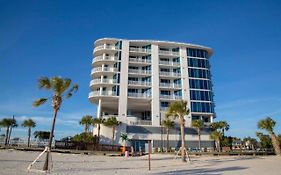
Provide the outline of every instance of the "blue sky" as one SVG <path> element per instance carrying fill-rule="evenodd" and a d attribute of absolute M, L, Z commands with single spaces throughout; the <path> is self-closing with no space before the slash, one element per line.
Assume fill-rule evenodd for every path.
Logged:
<path fill-rule="evenodd" d="M 80 85 L 79 91 L 71 99 L 64 101 L 58 116 L 55 133 L 57 138 L 74 134 L 82 131 L 83 127 L 78 124 L 82 116 L 88 114 L 95 115 L 97 108 L 88 101 L 89 86 L 93 44 L 96 39 L 104 37 L 111 37 L 133 39 L 151 39 L 187 42 L 209 46 L 215 51 L 211 59 L 216 108 L 217 120 L 227 120 L 231 127 L 227 134 L 240 137 L 249 136 L 255 136 L 257 121 L 266 116 L 272 116 L 277 122 L 276 132 L 281 133 L 281 26 L 281 1 L 256 1 L 238 0 L 227 1 L 223 0 L 211 1 L 204 0 L 188 1 L 108 1 L 22 1 L 0 0 L 0 81 L 0 119 L 14 115 L 20 122 L 24 119 L 30 117 L 37 121 L 37 130 L 49 130 L 52 116 L 50 104 L 37 108 L 31 106 L 33 100 L 39 97 L 43 97 L 48 94 L 37 89 L 37 79 L 41 76 L 56 76 L 69 77 Z M 25 136 L 27 131 L 20 127 L 15 129 L 14 136 Z M 5 133 L 3 128 L 1 134 Z"/>

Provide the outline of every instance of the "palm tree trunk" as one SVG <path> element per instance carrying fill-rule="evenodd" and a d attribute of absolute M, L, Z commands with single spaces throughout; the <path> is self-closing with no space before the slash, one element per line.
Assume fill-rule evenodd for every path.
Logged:
<path fill-rule="evenodd" d="M 115 127 L 113 127 L 112 130 L 112 151 L 114 147 L 114 139 L 115 131 Z"/>
<path fill-rule="evenodd" d="M 180 128 L 181 126 L 180 130 L 181 128 L 181 153 L 182 161 L 185 162 L 186 162 L 186 158 L 185 147 L 185 133 L 184 129 L 185 129 L 184 123 L 184 119 L 181 119 Z"/>
<path fill-rule="evenodd" d="M 9 126 L 7 126 L 6 133 L 5 141 L 5 145 L 9 144 L 8 143 L 8 138 L 9 130 Z"/>
<path fill-rule="evenodd" d="M 220 139 L 217 139 L 217 142 L 218 152 L 222 152 L 221 151 Z"/>
<path fill-rule="evenodd" d="M 8 140 L 8 144 L 10 144 L 10 140 L 12 131 L 13 125 L 11 125 L 9 131 Z"/>
<path fill-rule="evenodd" d="M 31 128 L 29 126 L 28 131 L 28 147 L 30 147 L 30 142 L 31 132 Z"/>
<path fill-rule="evenodd" d="M 100 124 L 98 124 L 98 145 L 100 142 Z"/>
<path fill-rule="evenodd" d="M 273 134 L 275 133 L 271 134 L 273 148 L 274 148 L 275 153 L 277 156 L 281 156 L 280 145 L 279 147 L 280 144 L 275 134 Z"/>
<path fill-rule="evenodd" d="M 51 151 L 51 148 L 53 136 L 55 126 L 56 118 L 58 110 L 58 108 L 56 109 L 55 107 L 54 112 L 54 114 L 52 126 L 51 131 L 49 138 L 49 142 L 48 145 L 49 151 L 47 151 L 45 162 L 43 168 L 44 171 L 47 171 L 48 169 L 49 155 Z"/>
<path fill-rule="evenodd" d="M 199 127 L 198 129 L 198 136 L 199 142 L 198 142 L 200 153 L 201 151 L 201 133 Z"/>
<path fill-rule="evenodd" d="M 166 133 L 167 131 L 166 135 L 167 133 L 167 139 L 166 148 L 166 152 L 170 151 L 169 150 L 169 129 L 167 127 Z"/>

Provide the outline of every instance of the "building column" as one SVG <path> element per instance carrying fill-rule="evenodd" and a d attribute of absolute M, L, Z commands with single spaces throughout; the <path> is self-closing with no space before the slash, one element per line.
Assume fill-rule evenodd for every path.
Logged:
<path fill-rule="evenodd" d="M 160 109 L 159 90 L 159 49 L 158 45 L 154 44 L 153 43 L 151 49 L 152 75 L 152 100 L 151 105 L 152 121 L 152 125 L 155 126 L 160 126 Z"/>
<path fill-rule="evenodd" d="M 101 118 L 102 117 L 101 114 L 101 99 L 98 100 L 98 104 L 97 108 L 98 106 L 97 111 L 97 118 Z"/>
<path fill-rule="evenodd" d="M 181 76 L 182 90 L 183 100 L 187 101 L 188 102 L 187 106 L 189 109 L 191 111 L 190 93 L 189 84 L 188 66 L 187 53 L 187 51 L 185 47 L 181 47 L 180 50 L 180 54 L 181 72 Z M 185 125 L 189 127 L 191 126 L 192 119 L 191 116 L 191 112 L 185 118 L 185 121 L 186 119 Z"/>
<path fill-rule="evenodd" d="M 128 100 L 127 96 L 128 88 L 128 74 L 129 56 L 129 41 L 127 40 L 122 40 L 122 44 L 121 59 L 121 63 L 120 78 L 119 97 L 118 116 L 120 122 L 121 120 L 124 124 L 126 122 L 127 112 L 127 106 Z"/>

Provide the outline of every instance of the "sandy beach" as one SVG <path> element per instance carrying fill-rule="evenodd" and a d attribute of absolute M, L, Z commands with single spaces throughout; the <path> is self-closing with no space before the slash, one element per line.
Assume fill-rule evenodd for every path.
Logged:
<path fill-rule="evenodd" d="M 148 171 L 148 167 L 147 156 L 126 158 L 122 157 L 114 157 L 95 155 L 69 154 L 52 153 L 52 155 L 54 166 L 50 174 L 70 174 L 77 175 L 92 174 L 90 175 L 99 174 L 107 175 L 114 174 L 165 174 L 194 174 L 192 175 L 203 174 L 218 175 L 225 174 L 262 175 L 267 174 L 276 175 L 281 173 L 281 157 L 271 156 L 264 157 L 242 156 L 226 156 L 214 157 L 210 156 L 192 157 L 192 161 L 187 163 L 182 163 L 179 158 L 175 160 L 173 155 L 165 155 L 155 154 L 151 155 L 151 171 Z M 10 150 L 0 150 L 0 174 L 4 175 L 45 174 L 43 173 L 28 172 L 27 169 L 28 165 L 39 155 L 39 152 L 29 152 Z M 43 162 L 42 160 L 34 166 L 37 168 L 42 167 Z"/>

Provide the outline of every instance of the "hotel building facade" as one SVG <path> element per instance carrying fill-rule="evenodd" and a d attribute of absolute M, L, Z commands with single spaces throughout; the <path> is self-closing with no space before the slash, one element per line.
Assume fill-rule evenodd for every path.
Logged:
<path fill-rule="evenodd" d="M 186 143 L 187 147 L 194 148 L 198 147 L 198 138 L 196 130 L 191 127 L 192 120 L 201 119 L 204 121 L 205 127 L 202 131 L 201 140 L 201 147 L 213 147 L 214 143 L 209 137 L 210 133 L 209 125 L 215 116 L 211 77 L 209 60 L 213 50 L 204 46 L 186 43 L 150 40 L 133 40 L 109 38 L 103 38 L 95 41 L 93 55 L 89 98 L 90 102 L 97 105 L 97 118 L 107 118 L 114 115 L 122 124 L 116 128 L 115 143 L 123 144 L 120 138 L 121 133 L 128 133 L 129 143 L 137 150 L 141 147 L 144 151 L 149 140 L 153 147 L 165 147 L 166 143 L 166 135 L 165 130 L 161 124 L 170 103 L 179 100 L 186 100 L 191 113 L 185 117 L 186 123 Z M 170 146 L 175 148 L 180 147 L 180 130 L 178 125 L 170 131 Z M 101 143 L 111 143 L 112 132 L 111 128 L 101 126 Z M 95 128 L 93 132 L 97 132 Z"/>

